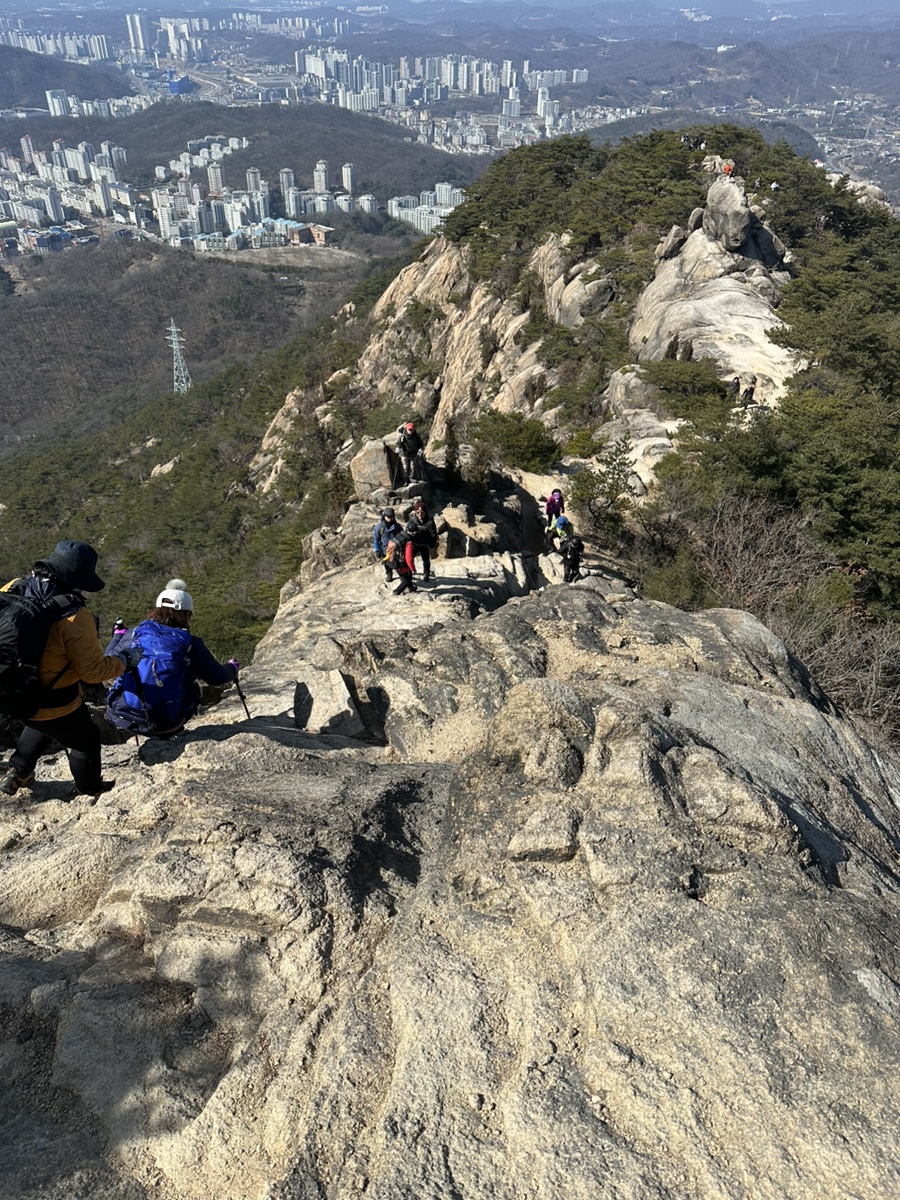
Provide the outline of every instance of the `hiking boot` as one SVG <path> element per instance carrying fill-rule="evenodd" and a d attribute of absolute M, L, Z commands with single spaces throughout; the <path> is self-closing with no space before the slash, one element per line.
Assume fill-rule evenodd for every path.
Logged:
<path fill-rule="evenodd" d="M 116 780 L 101 780 L 97 791 L 83 793 L 79 792 L 76 794 L 87 796 L 91 801 L 96 801 L 100 795 L 104 794 L 112 790 L 115 786 Z"/>
<path fill-rule="evenodd" d="M 99 785 L 96 791 L 80 791 L 77 786 L 61 798 L 66 804 L 73 800 L 83 798 L 87 800 L 89 804 L 93 805 L 101 795 L 108 792 L 114 788 L 116 780 L 101 780 Z"/>
<path fill-rule="evenodd" d="M 14 769 L 10 769 L 0 783 L 0 793 L 9 796 L 15 795 L 18 790 L 28 787 L 33 783 L 35 776 L 34 771 L 29 772 L 21 777 Z"/>

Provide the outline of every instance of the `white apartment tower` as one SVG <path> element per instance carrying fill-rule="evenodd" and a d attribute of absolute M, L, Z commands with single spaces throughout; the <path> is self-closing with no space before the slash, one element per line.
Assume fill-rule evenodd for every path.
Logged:
<path fill-rule="evenodd" d="M 294 171 L 289 168 L 282 168 L 279 172 L 279 184 L 282 197 L 286 197 L 290 189 L 295 188 L 296 184 Z"/>
<path fill-rule="evenodd" d="M 224 174 L 222 165 L 219 163 L 211 163 L 207 168 L 208 183 L 209 191 L 216 194 L 221 194 L 224 186 Z"/>
<path fill-rule="evenodd" d="M 318 160 L 313 173 L 313 186 L 316 193 L 323 193 L 329 191 L 329 173 L 328 162 L 325 160 Z"/>
<path fill-rule="evenodd" d="M 67 94 L 64 90 L 55 89 L 46 91 L 46 97 L 49 110 L 51 116 L 71 116 L 71 110 Z"/>
<path fill-rule="evenodd" d="M 351 163 L 345 163 L 342 167 L 342 181 L 344 190 L 355 196 L 357 189 L 357 181 L 355 164 Z"/>
<path fill-rule="evenodd" d="M 246 172 L 246 187 L 248 192 L 257 192 L 262 190 L 261 172 L 259 168 L 255 167 L 249 167 Z"/>
<path fill-rule="evenodd" d="M 152 41 L 151 27 L 146 14 L 139 13 L 137 14 L 126 14 L 126 22 L 129 40 L 130 48 L 135 59 L 142 60 L 148 57 Z"/>

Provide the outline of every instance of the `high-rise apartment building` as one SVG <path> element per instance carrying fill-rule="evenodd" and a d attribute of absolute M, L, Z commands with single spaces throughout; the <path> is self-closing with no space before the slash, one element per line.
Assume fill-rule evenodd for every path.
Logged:
<path fill-rule="evenodd" d="M 292 187 L 283 193 L 284 199 L 285 210 L 287 217 L 293 220 L 300 220 L 304 213 L 304 208 L 299 188 Z"/>
<path fill-rule="evenodd" d="M 314 190 L 318 193 L 323 193 L 329 191 L 329 169 L 327 160 L 318 160 L 313 173 L 313 184 Z"/>
<path fill-rule="evenodd" d="M 282 197 L 286 197 L 290 189 L 295 188 L 296 184 L 294 171 L 289 168 L 282 168 L 279 172 L 279 184 Z"/>
<path fill-rule="evenodd" d="M 219 163 L 211 163 L 207 168 L 208 184 L 210 193 L 220 194 L 223 190 L 224 184 L 224 174 L 222 165 Z"/>
<path fill-rule="evenodd" d="M 357 180 L 355 164 L 351 163 L 345 163 L 342 167 L 342 180 L 343 188 L 352 195 L 356 195 L 357 187 Z"/>
<path fill-rule="evenodd" d="M 126 14 L 126 22 L 130 48 L 134 57 L 139 60 L 143 60 L 149 55 L 152 42 L 152 36 L 150 24 L 146 14 Z"/>
<path fill-rule="evenodd" d="M 49 90 L 45 93 L 49 110 L 51 116 L 71 116 L 71 109 L 67 94 L 64 90 L 58 89 Z"/>
<path fill-rule="evenodd" d="M 261 173 L 258 167 L 249 167 L 246 172 L 246 186 L 248 192 L 257 192 L 261 190 Z"/>

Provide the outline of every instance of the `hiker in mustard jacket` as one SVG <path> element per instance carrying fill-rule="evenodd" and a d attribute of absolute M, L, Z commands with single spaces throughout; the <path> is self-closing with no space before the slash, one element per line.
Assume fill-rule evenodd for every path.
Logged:
<path fill-rule="evenodd" d="M 84 592 L 99 592 L 106 585 L 96 572 L 97 552 L 85 542 L 60 541 L 48 559 L 37 561 L 29 577 L 12 581 L 0 590 L 46 601 L 62 595 L 72 600 L 70 605 L 63 605 L 50 628 L 37 676 L 47 695 L 43 706 L 28 719 L 11 758 L 7 774 L 0 783 L 0 793 L 10 796 L 33 783 L 37 760 L 48 751 L 54 741 L 64 745 L 78 794 L 96 797 L 111 788 L 115 782 L 102 780 L 100 735 L 84 703 L 79 681 L 96 685 L 115 678 L 139 656 L 133 650 L 107 657 L 101 653 L 95 621 L 85 606 Z"/>

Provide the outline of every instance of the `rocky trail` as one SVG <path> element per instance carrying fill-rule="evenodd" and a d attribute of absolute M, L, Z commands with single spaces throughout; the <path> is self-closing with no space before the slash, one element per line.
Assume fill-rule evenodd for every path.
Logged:
<path fill-rule="evenodd" d="M 252 720 L 232 696 L 175 740 L 107 748 L 106 763 L 118 786 L 94 805 L 58 800 L 65 763 L 47 760 L 36 787 L 3 811 L 2 1124 L 1 1196 L 30 1197 L 400 1197 L 883 1197 L 895 1190 L 896 1060 L 900 970 L 894 937 L 900 880 L 900 772 L 833 709 L 781 644 L 748 614 L 720 611 L 691 615 L 638 599 L 621 581 L 601 575 L 496 600 L 497 581 L 534 568 L 509 560 L 439 560 L 433 591 L 386 599 L 375 565 L 328 573 L 288 598 L 243 681 Z M 297 729 L 292 714 L 298 679 L 307 684 L 327 733 Z M 473 617 L 472 589 L 490 598 Z"/>

